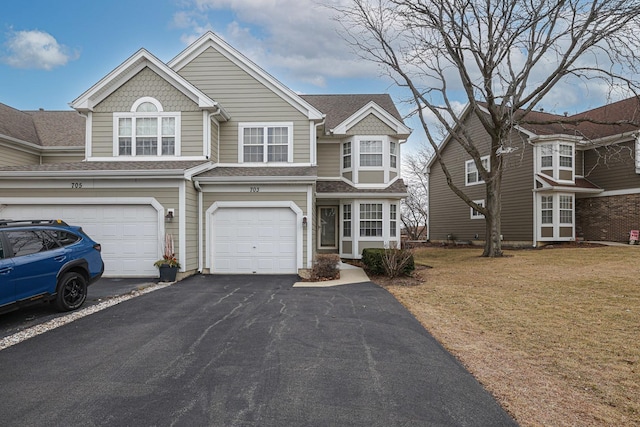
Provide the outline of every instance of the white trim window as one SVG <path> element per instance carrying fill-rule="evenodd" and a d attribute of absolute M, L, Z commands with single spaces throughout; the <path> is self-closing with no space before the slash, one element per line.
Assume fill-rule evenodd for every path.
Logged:
<path fill-rule="evenodd" d="M 470 219 L 483 219 L 486 217 L 481 212 L 477 210 L 472 207 L 470 207 Z M 485 205 L 484 199 L 480 200 L 474 200 L 473 202 L 482 207 L 486 206 Z"/>
<path fill-rule="evenodd" d="M 383 140 L 359 140 L 359 151 L 360 167 L 383 167 Z"/>
<path fill-rule="evenodd" d="M 293 123 L 239 123 L 239 157 L 238 161 L 241 163 L 289 163 L 293 161 Z"/>
<path fill-rule="evenodd" d="M 389 213 L 389 236 L 392 237 L 397 237 L 397 205 L 393 203 L 389 205 L 390 210 Z"/>
<path fill-rule="evenodd" d="M 348 238 L 352 237 L 352 209 L 351 204 L 343 204 L 343 237 Z"/>
<path fill-rule="evenodd" d="M 383 237 L 383 203 L 361 203 L 360 206 L 360 216 L 359 214 L 360 221 L 359 225 L 361 237 Z"/>
<path fill-rule="evenodd" d="M 352 143 L 351 141 L 347 141 L 343 143 L 342 148 L 342 169 L 345 170 L 350 170 L 352 167 Z"/>
<path fill-rule="evenodd" d="M 484 183 L 484 181 L 481 177 L 474 160 L 469 160 L 465 162 L 465 185 L 470 186 Z M 490 166 L 489 155 L 481 157 L 482 166 L 488 171 Z"/>
<path fill-rule="evenodd" d="M 542 195 L 540 200 L 541 200 L 540 204 L 541 212 L 541 224 L 545 225 L 549 225 L 553 224 L 553 195 L 546 196 Z"/>
<path fill-rule="evenodd" d="M 559 225 L 573 225 L 573 216 L 574 212 L 573 203 L 573 195 L 562 195 L 562 194 L 558 196 L 559 214 Z"/>
<path fill-rule="evenodd" d="M 573 182 L 573 177 L 575 153 L 575 148 L 573 144 L 557 142 L 551 142 L 538 145 L 538 164 L 539 172 L 552 178 L 559 181 Z M 571 172 L 571 179 L 567 179 L 568 173 L 560 173 L 563 171 Z"/>
<path fill-rule="evenodd" d="M 390 168 L 393 169 L 397 169 L 397 155 L 398 145 L 395 141 L 390 141 L 389 144 L 389 150 Z"/>
<path fill-rule="evenodd" d="M 114 156 L 178 156 L 180 152 L 180 126 L 181 112 L 164 112 L 161 103 L 152 97 L 144 97 L 135 101 L 130 112 L 118 112 L 113 114 L 114 125 L 114 147 L 113 152 Z"/>

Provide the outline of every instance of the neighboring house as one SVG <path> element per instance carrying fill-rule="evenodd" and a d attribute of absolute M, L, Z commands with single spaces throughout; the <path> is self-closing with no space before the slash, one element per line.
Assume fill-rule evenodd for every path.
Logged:
<path fill-rule="evenodd" d="M 297 273 L 299 269 L 311 268 L 315 253 L 328 252 L 347 258 L 359 258 L 363 248 L 388 246 L 400 240 L 399 202 L 407 194 L 400 172 L 400 146 L 410 134 L 389 95 L 299 95 L 290 90 L 210 31 L 166 64 L 142 48 L 71 103 L 72 112 L 22 112 L 0 104 L 0 144 L 4 152 L 0 162 L 0 218 L 60 218 L 83 227 L 103 248 L 106 276 L 141 277 L 158 275 L 152 263 L 162 255 L 165 233 L 171 233 L 183 276 L 198 271 L 208 273 Z"/>
<path fill-rule="evenodd" d="M 502 243 L 509 245 L 534 245 L 580 239 L 602 241 L 628 241 L 630 231 L 640 229 L 640 100 L 634 97 L 572 116 L 561 116 L 540 112 L 532 112 L 526 120 L 538 124 L 522 124 L 516 127 L 506 139 L 506 146 L 518 148 L 507 157 L 502 186 Z M 448 240 L 485 241 L 485 223 L 483 215 L 468 206 L 449 189 L 438 161 L 434 158 L 429 165 L 429 239 L 433 242 L 444 242 Z M 442 155 L 456 185 L 478 203 L 484 203 L 485 187 L 470 156 L 455 142 L 448 138 L 443 142 Z M 488 155 L 490 140 L 476 116 L 467 109 L 463 114 L 463 120 L 478 143 L 481 155 Z"/>

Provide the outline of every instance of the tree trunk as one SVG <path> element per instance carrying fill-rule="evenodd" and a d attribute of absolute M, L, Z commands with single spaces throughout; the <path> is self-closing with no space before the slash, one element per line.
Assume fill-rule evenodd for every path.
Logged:
<path fill-rule="evenodd" d="M 503 256 L 502 248 L 501 229 L 501 176 L 494 176 L 494 179 L 489 180 L 486 184 L 486 203 L 487 215 L 485 215 L 485 223 L 486 227 L 485 238 L 485 244 L 482 257 L 499 257 Z"/>

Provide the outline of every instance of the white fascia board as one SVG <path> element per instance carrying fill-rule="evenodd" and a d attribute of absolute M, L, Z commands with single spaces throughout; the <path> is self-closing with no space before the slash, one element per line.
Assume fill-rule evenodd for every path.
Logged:
<path fill-rule="evenodd" d="M 141 49 L 130 57 L 97 83 L 69 104 L 71 107 L 79 111 L 92 111 L 95 105 L 102 101 L 134 76 L 141 70 L 147 66 L 203 109 L 208 109 L 219 108 L 218 104 L 182 77 L 145 49 Z"/>
<path fill-rule="evenodd" d="M 282 98 L 299 111 L 304 114 L 311 120 L 322 120 L 324 116 L 322 113 L 260 67 L 226 42 L 220 37 L 210 31 L 202 36 L 174 58 L 168 62 L 168 66 L 175 71 L 178 72 L 200 54 L 210 47 L 217 51 Z"/>
<path fill-rule="evenodd" d="M 584 139 L 580 136 L 565 134 L 552 134 L 550 135 L 534 135 L 529 138 L 529 142 L 533 144 L 539 144 L 553 142 L 563 142 L 576 143 L 581 141 Z"/>
<path fill-rule="evenodd" d="M 280 176 L 276 177 L 270 176 L 225 176 L 223 177 L 195 177 L 193 180 L 198 182 L 203 185 L 208 184 L 224 183 L 229 184 L 238 183 L 240 184 L 253 183 L 257 182 L 266 184 L 273 183 L 308 184 L 316 182 L 316 177 Z"/>
<path fill-rule="evenodd" d="M 211 161 L 210 163 L 199 165 L 190 169 L 187 169 L 184 174 L 184 177 L 189 180 L 192 180 L 193 176 L 202 173 L 211 169 L 215 166 L 214 165 Z"/>
<path fill-rule="evenodd" d="M 373 200 L 382 199 L 400 199 L 408 197 L 408 193 L 316 193 L 316 199 L 369 199 Z"/>
<path fill-rule="evenodd" d="M 185 169 L 178 169 L 176 170 L 129 170 L 107 171 L 85 171 L 79 170 L 73 171 L 69 170 L 61 171 L 0 171 L 0 180 L 5 179 L 14 179 L 18 178 L 23 179 L 59 179 L 82 178 L 120 178 L 125 179 L 134 177 L 137 178 L 148 178 L 152 179 L 159 178 L 185 178 Z"/>
<path fill-rule="evenodd" d="M 408 135 L 413 131 L 373 101 L 371 101 L 335 127 L 332 131 L 335 134 L 342 135 L 346 134 L 348 129 L 349 129 L 370 114 L 373 114 L 400 135 Z"/>

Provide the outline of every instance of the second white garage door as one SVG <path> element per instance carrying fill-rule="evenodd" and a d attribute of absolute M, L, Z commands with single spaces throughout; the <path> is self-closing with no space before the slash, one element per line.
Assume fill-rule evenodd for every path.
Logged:
<path fill-rule="evenodd" d="M 224 207 L 213 212 L 212 225 L 212 273 L 241 274 L 297 274 L 296 221 L 297 215 L 289 208 L 228 208 Z"/>
<path fill-rule="evenodd" d="M 153 264 L 158 258 L 158 213 L 151 205 L 35 205 L 24 205 L 10 205 L 3 208 L 0 212 L 0 217 L 8 219 L 61 219 L 71 225 L 79 225 L 92 239 L 101 244 L 102 248 L 102 257 L 105 264 L 104 277 L 156 277 L 158 273 Z"/>

